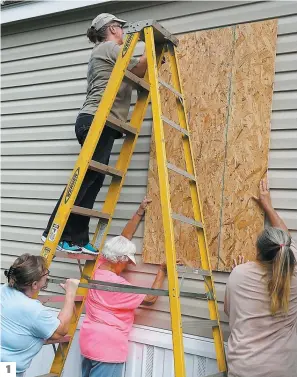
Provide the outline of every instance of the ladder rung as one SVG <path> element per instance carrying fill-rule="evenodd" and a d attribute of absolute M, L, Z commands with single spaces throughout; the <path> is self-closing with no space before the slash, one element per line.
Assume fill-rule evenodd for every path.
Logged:
<path fill-rule="evenodd" d="M 216 327 L 218 326 L 218 322 L 217 320 L 199 319 L 195 319 L 197 320 L 183 321 L 183 326 L 186 327 Z"/>
<path fill-rule="evenodd" d="M 123 175 L 123 173 L 121 171 L 109 166 L 96 161 L 94 161 L 92 160 L 89 165 L 89 169 L 94 171 L 98 172 L 115 177 L 117 177 L 121 178 Z"/>
<path fill-rule="evenodd" d="M 111 115 L 109 115 L 107 119 L 108 123 L 106 125 L 111 128 L 123 133 L 127 133 L 134 134 L 134 136 L 137 132 L 137 129 L 129 124 L 116 118 Z"/>
<path fill-rule="evenodd" d="M 120 292 L 142 294 L 148 294 L 158 296 L 169 296 L 169 291 L 167 290 L 142 287 L 138 286 L 121 284 L 89 279 L 86 275 L 81 276 L 89 282 L 87 283 L 80 283 L 79 286 L 81 288 L 93 289 L 112 292 Z M 205 299 L 212 300 L 213 298 L 211 292 L 205 293 L 200 293 L 192 292 L 180 291 L 180 297 L 184 297 L 196 299 Z M 58 278 L 53 278 L 49 277 L 48 280 L 49 283 L 59 284 L 64 281 L 64 279 Z"/>
<path fill-rule="evenodd" d="M 102 218 L 109 219 L 110 217 L 110 215 L 99 211 L 82 207 L 77 206 L 73 206 L 71 212 L 75 214 L 79 214 L 79 215 L 91 217 L 98 218 Z"/>
<path fill-rule="evenodd" d="M 227 372 L 220 372 L 215 374 L 204 376 L 207 377 L 227 377 Z"/>
<path fill-rule="evenodd" d="M 50 339 L 45 341 L 45 345 L 52 344 L 68 343 L 71 339 L 71 336 L 67 335 L 63 337 L 58 340 L 50 340 Z"/>
<path fill-rule="evenodd" d="M 176 123 L 166 117 L 162 115 L 161 118 L 164 122 L 174 128 L 182 133 L 186 136 L 189 137 L 189 134 L 187 130 L 181 127 Z"/>
<path fill-rule="evenodd" d="M 195 176 L 191 174 L 190 175 L 187 171 L 183 170 L 168 162 L 167 163 L 167 168 L 181 175 L 182 175 L 187 178 L 193 181 L 196 181 Z"/>
<path fill-rule="evenodd" d="M 160 78 L 159 80 L 158 79 L 159 83 L 159 84 L 163 86 L 169 90 L 178 97 L 182 99 L 183 99 L 183 98 L 182 94 L 175 90 L 175 88 L 170 85 L 162 80 Z"/>
<path fill-rule="evenodd" d="M 64 302 L 65 300 L 65 295 L 53 295 L 43 294 L 45 295 L 40 295 L 38 296 L 38 300 L 43 303 L 54 302 Z M 75 301 L 83 301 L 84 296 L 76 296 L 74 300 Z"/>
<path fill-rule="evenodd" d="M 192 268 L 187 266 L 177 266 L 177 269 L 178 273 L 185 274 L 197 274 L 203 276 L 211 276 L 211 271 L 196 268 Z"/>
<path fill-rule="evenodd" d="M 148 82 L 141 78 L 140 78 L 131 72 L 127 70 L 126 69 L 125 75 L 125 79 L 131 81 L 144 89 L 148 91 L 150 90 L 150 86 Z"/>
<path fill-rule="evenodd" d="M 97 256 L 98 255 L 92 255 L 80 253 L 78 254 L 62 252 L 56 252 L 55 255 L 55 257 L 60 258 L 65 258 L 79 260 L 96 260 Z"/>
<path fill-rule="evenodd" d="M 58 377 L 58 374 L 50 373 L 46 374 L 45 374 L 37 376 L 35 377 Z"/>
<path fill-rule="evenodd" d="M 192 225 L 196 227 L 201 228 L 203 229 L 203 225 L 202 223 L 190 218 L 178 214 L 172 213 L 172 215 L 171 215 L 173 219 L 186 223 L 190 225 Z"/>

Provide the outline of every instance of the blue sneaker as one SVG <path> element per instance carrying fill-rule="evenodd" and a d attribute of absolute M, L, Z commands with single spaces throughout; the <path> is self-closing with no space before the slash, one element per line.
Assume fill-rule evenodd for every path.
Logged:
<path fill-rule="evenodd" d="M 56 249 L 58 251 L 66 252 L 71 253 L 77 254 L 82 252 L 82 251 L 81 247 L 78 246 L 71 243 L 67 241 L 60 241 Z M 44 243 L 46 241 L 46 237 L 42 235 L 41 240 Z"/>
<path fill-rule="evenodd" d="M 82 252 L 88 254 L 92 255 L 96 255 L 98 254 L 98 250 L 91 245 L 91 243 L 87 243 L 87 244 L 81 247 Z"/>
<path fill-rule="evenodd" d="M 75 254 L 82 253 L 82 248 L 70 242 L 66 241 L 60 241 L 58 245 L 57 250 L 60 251 Z"/>

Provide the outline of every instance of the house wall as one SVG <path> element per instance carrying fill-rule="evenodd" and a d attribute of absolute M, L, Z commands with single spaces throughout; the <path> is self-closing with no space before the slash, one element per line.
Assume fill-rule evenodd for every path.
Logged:
<path fill-rule="evenodd" d="M 77 113 L 85 97 L 87 64 L 92 46 L 88 42 L 85 34 L 91 20 L 100 12 L 110 12 L 129 21 L 154 18 L 170 31 L 175 34 L 273 18 L 278 18 L 278 30 L 269 160 L 269 178 L 273 203 L 279 214 L 283 217 L 295 238 L 297 238 L 297 2 L 255 2 L 251 3 L 233 2 L 123 2 L 107 3 L 2 25 L 2 265 L 2 269 L 9 267 L 16 257 L 26 252 L 39 254 L 41 249 L 40 237 L 54 206 L 68 179 L 79 150 L 74 131 L 74 124 Z M 148 110 L 110 231 L 110 236 L 118 235 L 146 193 L 151 131 L 151 112 Z M 194 319 L 208 319 L 208 310 L 206 301 L 186 299 L 181 301 L 186 334 L 210 337 L 210 329 L 195 326 Z M 169 304 L 167 298 L 160 298 L 154 307 L 138 309 L 135 324 L 168 330 L 170 326 Z M 141 253 L 144 228 L 142 222 L 133 239 L 138 249 L 137 266 L 129 269 L 125 277 L 135 284 L 149 286 L 154 278 L 157 267 L 141 263 Z M 227 318 L 223 312 L 223 301 L 225 284 L 228 277 L 228 273 L 215 273 L 216 288 L 225 338 L 228 334 Z M 51 268 L 51 274 L 58 277 L 78 277 L 78 269 L 74 262 L 56 260 Z M 203 291 L 203 283 L 200 278 L 189 276 L 184 283 L 183 289 Z M 111 160 L 112 165 L 118 156 L 121 141 L 116 141 Z M 95 207 L 100 208 L 109 180 L 107 179 Z M 49 287 L 52 292 L 57 292 L 58 288 L 53 285 Z M 19 5 L 20 10 L 27 4 Z M 90 229 L 94 231 L 94 222 Z"/>

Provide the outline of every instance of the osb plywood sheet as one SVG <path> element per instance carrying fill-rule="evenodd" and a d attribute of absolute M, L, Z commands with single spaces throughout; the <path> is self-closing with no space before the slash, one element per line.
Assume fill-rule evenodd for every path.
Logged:
<path fill-rule="evenodd" d="M 220 205 L 222 186 L 223 163 L 225 151 L 223 143 L 227 112 L 229 76 L 231 71 L 232 51 L 232 32 L 231 28 L 225 28 L 184 35 L 180 37 L 179 59 L 181 70 L 183 88 L 186 95 L 189 125 L 200 125 L 200 127 L 194 127 L 193 138 L 193 145 L 199 166 L 198 174 L 200 185 L 204 182 L 203 188 L 207 189 L 208 194 L 203 201 L 205 210 L 206 221 L 213 222 L 213 227 L 207 227 L 208 242 L 212 245 L 210 250 L 214 252 L 212 260 L 215 264 L 218 247 L 218 240 Z M 164 258 L 164 241 L 156 158 L 154 141 L 152 137 L 148 184 L 148 194 L 153 200 L 148 209 L 145 219 L 145 232 L 143 253 L 145 262 L 158 263 Z M 174 173 L 170 173 L 171 200 L 173 211 L 189 217 L 193 217 L 190 193 L 187 180 Z M 177 256 L 186 258 L 195 265 L 200 265 L 197 256 L 197 240 L 193 228 L 178 222 L 174 222 Z M 182 140 L 178 131 L 164 125 L 166 144 L 167 160 L 179 167 L 185 169 L 182 145 Z M 168 118 L 178 122 L 175 98 L 168 90 L 162 88 L 162 111 Z M 161 74 L 165 81 L 170 81 L 168 67 L 164 68 Z"/>
<path fill-rule="evenodd" d="M 229 270 L 234 257 L 243 251 L 252 259 L 254 252 L 255 237 L 263 227 L 263 216 L 261 211 L 250 199 L 251 195 L 256 194 L 259 180 L 267 168 L 267 164 L 275 53 L 277 21 L 268 21 L 187 34 L 180 36 L 179 54 L 182 82 L 185 94 L 193 147 L 196 170 L 202 202 L 211 261 L 213 269 Z M 152 142 L 148 183 L 148 194 L 153 200 L 146 215 L 143 257 L 146 263 L 160 263 L 164 258 L 164 241 L 154 140 Z M 174 222 L 177 257 L 181 257 L 194 266 L 200 266 L 195 233 L 190 226 Z M 192 217 L 190 193 L 186 179 L 170 172 L 170 181 L 172 205 L 173 212 Z M 166 150 L 168 161 L 181 168 L 185 168 L 180 134 L 175 130 L 165 125 Z M 162 94 L 162 108 L 164 115 L 173 120 L 178 121 L 174 96 L 164 88 Z M 164 80 L 171 82 L 167 64 L 163 67 L 161 75 Z"/>
<path fill-rule="evenodd" d="M 270 120 L 273 89 L 275 51 L 277 31 L 277 20 L 239 25 L 235 29 L 236 42 L 235 47 L 232 73 L 230 117 L 229 122 L 226 154 L 224 181 L 223 214 L 219 251 L 221 258 L 221 263 L 217 266 L 223 270 L 231 266 L 233 258 L 243 252 L 249 260 L 255 258 L 255 244 L 257 236 L 263 228 L 263 214 L 254 201 L 250 199 L 252 195 L 257 195 L 259 182 L 267 170 L 270 133 Z"/>

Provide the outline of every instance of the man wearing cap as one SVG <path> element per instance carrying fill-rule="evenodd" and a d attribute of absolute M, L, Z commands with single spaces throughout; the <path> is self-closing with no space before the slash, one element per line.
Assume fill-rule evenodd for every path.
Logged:
<path fill-rule="evenodd" d="M 123 43 L 123 28 L 125 21 L 111 14 L 106 13 L 102 13 L 95 18 L 87 32 L 87 35 L 90 41 L 95 44 L 89 60 L 87 78 L 87 93 L 85 101 L 81 108 L 75 124 L 75 131 L 78 140 L 82 147 L 85 140 L 115 64 Z M 89 243 L 89 217 L 75 214 L 70 214 L 69 218 L 58 246 L 57 250 L 72 253 L 80 253 L 97 254 L 97 250 Z M 86 208 L 92 209 L 96 199 L 97 195 L 102 187 L 105 175 L 88 169 L 74 205 Z M 92 159 L 103 164 L 108 165 L 114 140 L 121 137 L 122 133 L 105 126 L 98 143 Z M 112 108 L 110 114 L 120 120 L 126 122 L 131 102 L 132 86 L 124 79 L 117 94 Z M 147 68 L 147 61 L 144 55 L 139 58 L 132 57 L 128 69 L 133 73 L 139 77 L 143 77 Z M 44 232 L 41 239 L 44 242 L 48 234 L 64 193 L 63 192 L 49 220 L 47 227 Z"/>
<path fill-rule="evenodd" d="M 157 296 L 130 293 L 100 291 L 89 289 L 86 302 L 86 315 L 80 331 L 80 347 L 83 358 L 82 363 L 82 377 L 121 377 L 124 363 L 127 359 L 128 353 L 128 337 L 133 325 L 135 309 L 140 305 L 152 305 L 157 301 Z M 120 276 L 129 264 L 137 265 L 135 257 L 136 249 L 135 245 L 130 241 L 132 238 L 145 212 L 146 207 L 151 200 L 144 198 L 137 211 L 133 216 L 124 229 L 121 236 L 114 237 L 105 244 L 93 279 L 107 282 L 127 285 L 131 285 L 127 280 Z M 161 288 L 165 278 L 166 272 L 166 264 L 162 264 L 157 274 L 154 282 L 152 288 Z"/>

